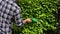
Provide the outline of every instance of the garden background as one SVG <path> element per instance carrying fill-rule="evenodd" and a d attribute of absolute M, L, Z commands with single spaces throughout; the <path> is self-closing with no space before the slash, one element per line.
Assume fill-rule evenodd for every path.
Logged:
<path fill-rule="evenodd" d="M 11 33 L 16 34 L 46 34 L 47 31 L 51 30 L 52 31 L 56 31 L 57 27 L 55 27 L 59 24 L 56 18 L 57 8 L 58 8 L 57 5 L 58 0 L 18 0 L 17 4 L 18 4 L 19 7 L 20 5 L 22 17 L 24 19 L 29 18 L 33 18 L 33 17 L 38 19 L 38 22 L 37 23 L 25 24 L 24 27 L 17 27 L 15 23 L 15 21 L 13 27 L 13 32 Z"/>

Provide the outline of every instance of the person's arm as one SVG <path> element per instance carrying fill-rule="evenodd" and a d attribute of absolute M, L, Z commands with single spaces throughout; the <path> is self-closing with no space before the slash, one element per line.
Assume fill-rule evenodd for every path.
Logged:
<path fill-rule="evenodd" d="M 28 18 L 24 20 L 23 20 L 21 16 L 22 16 L 21 13 L 21 9 L 17 7 L 16 8 L 14 11 L 14 15 L 17 27 L 18 26 L 22 26 L 26 23 L 28 23 L 32 22 L 30 18 Z"/>
<path fill-rule="evenodd" d="M 14 12 L 14 15 L 17 27 L 18 26 L 23 26 L 24 25 L 23 20 L 21 16 L 21 10 L 17 8 L 16 9 Z"/>

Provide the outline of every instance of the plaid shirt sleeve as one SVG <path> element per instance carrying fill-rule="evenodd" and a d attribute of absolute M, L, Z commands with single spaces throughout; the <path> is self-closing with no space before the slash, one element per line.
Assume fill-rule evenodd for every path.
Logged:
<path fill-rule="evenodd" d="M 23 26 L 24 24 L 23 25 L 23 20 L 21 16 L 23 16 L 21 14 L 21 10 L 19 6 L 15 3 L 14 6 L 15 6 L 14 15 L 17 27 L 18 26 Z"/>

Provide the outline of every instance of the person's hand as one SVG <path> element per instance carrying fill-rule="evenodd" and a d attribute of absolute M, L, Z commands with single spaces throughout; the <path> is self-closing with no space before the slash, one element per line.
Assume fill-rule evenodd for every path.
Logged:
<path fill-rule="evenodd" d="M 22 22 L 27 23 L 31 23 L 33 21 L 29 18 L 26 19 Z"/>

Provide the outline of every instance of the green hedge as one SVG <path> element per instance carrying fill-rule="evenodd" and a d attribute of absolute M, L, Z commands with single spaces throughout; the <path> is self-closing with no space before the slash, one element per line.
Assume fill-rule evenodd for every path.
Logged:
<path fill-rule="evenodd" d="M 26 25 L 22 28 L 23 27 L 16 27 L 15 23 L 13 27 L 14 27 L 13 30 L 14 28 L 13 33 L 15 34 L 19 34 L 17 33 L 24 34 L 44 34 L 43 30 L 44 31 L 51 30 L 53 31 L 57 28 L 55 27 L 57 22 L 58 25 L 58 23 L 55 17 L 54 13 L 56 12 L 57 8 L 56 4 L 57 6 L 57 0 L 19 0 L 17 4 L 21 7 L 22 11 L 21 11 L 23 19 L 25 19 L 29 17 L 30 18 L 32 18 L 33 17 L 38 19 L 38 22 L 37 23 L 25 24 Z"/>

